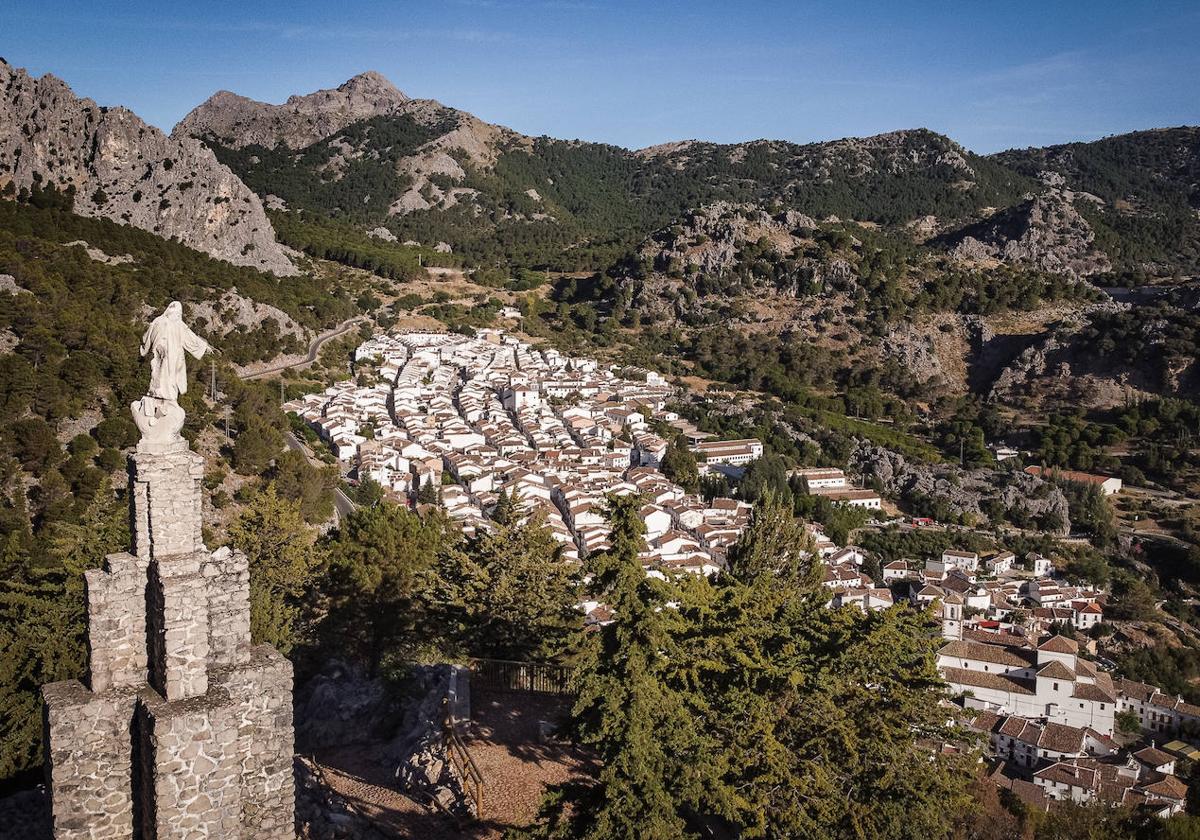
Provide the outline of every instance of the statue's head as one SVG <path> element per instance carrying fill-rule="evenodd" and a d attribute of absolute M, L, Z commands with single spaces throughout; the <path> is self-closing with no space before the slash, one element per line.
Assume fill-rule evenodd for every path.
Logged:
<path fill-rule="evenodd" d="M 166 308 L 164 313 L 171 321 L 182 321 L 182 304 L 178 301 L 172 301 Z"/>

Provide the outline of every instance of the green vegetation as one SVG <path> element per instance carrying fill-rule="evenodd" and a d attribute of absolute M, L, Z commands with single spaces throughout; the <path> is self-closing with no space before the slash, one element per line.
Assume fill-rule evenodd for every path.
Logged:
<path fill-rule="evenodd" d="M 612 500 L 613 548 L 591 561 L 596 595 L 612 605 L 621 619 L 586 635 L 570 731 L 597 751 L 602 766 L 593 782 L 557 787 L 547 799 L 531 836 L 551 838 L 685 838 L 717 833 L 748 837 L 846 837 L 911 838 L 945 836 L 969 805 L 971 747 L 928 698 L 940 683 L 933 662 L 934 641 L 924 629 L 924 615 L 904 609 L 877 613 L 825 609 L 809 564 L 801 563 L 802 540 L 787 511 L 769 500 L 759 507 L 745 546 L 731 573 L 714 580 L 689 577 L 673 583 L 644 576 L 636 555 L 641 528 L 635 499 Z M 964 748 L 958 756 L 932 750 L 924 744 L 955 743 Z"/>
<path fill-rule="evenodd" d="M 283 653 L 289 653 L 300 634 L 296 624 L 300 614 L 299 600 L 318 567 L 319 559 L 306 528 L 298 503 L 278 496 L 274 484 L 269 484 L 256 494 L 229 528 L 229 540 L 234 547 L 247 555 L 250 568 L 250 604 L 251 634 L 254 641 L 273 645 Z"/>
<path fill-rule="evenodd" d="M 273 194 L 284 200 L 291 209 L 315 211 L 335 217 L 362 220 L 379 218 L 385 214 L 391 202 L 409 186 L 409 180 L 398 172 L 398 162 L 425 143 L 453 129 L 457 121 L 449 117 L 427 126 L 407 115 L 377 116 L 352 124 L 338 133 L 297 151 L 282 145 L 269 149 L 254 144 L 235 151 L 209 139 L 209 144 L 220 162 L 230 166 L 249 187 L 261 195 Z M 369 147 L 369 154 L 360 152 Z"/>
<path fill-rule="evenodd" d="M 1040 149 L 1013 150 L 994 156 L 995 161 L 1032 178 L 1044 170 L 1061 172 L 1072 189 L 1093 194 L 1105 202 L 1101 207 L 1081 198 L 1076 206 L 1096 231 L 1096 242 L 1114 261 L 1114 280 L 1131 284 L 1144 280 L 1148 267 L 1173 268 L 1186 275 L 1200 270 L 1200 225 L 1195 216 L 1195 185 L 1200 164 L 1195 153 L 1199 129 L 1186 127 L 1124 134 L 1087 143 L 1074 143 Z"/>

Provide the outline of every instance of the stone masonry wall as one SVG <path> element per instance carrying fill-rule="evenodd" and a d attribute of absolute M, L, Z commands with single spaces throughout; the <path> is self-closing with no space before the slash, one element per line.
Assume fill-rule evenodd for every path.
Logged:
<path fill-rule="evenodd" d="M 147 562 L 127 553 L 118 553 L 107 556 L 103 569 L 93 569 L 85 573 L 86 591 L 89 620 L 87 630 L 89 655 L 88 686 L 93 692 L 103 692 L 111 688 L 136 687 L 145 682 L 147 673 L 146 606 Z"/>
<path fill-rule="evenodd" d="M 200 485 L 204 471 L 204 458 L 186 449 L 177 452 L 165 453 L 137 453 L 130 457 L 130 479 L 133 501 L 133 533 L 135 553 L 148 561 L 152 556 L 163 559 L 177 555 L 188 555 L 205 550 L 202 539 L 202 514 Z"/>
<path fill-rule="evenodd" d="M 125 840 L 134 837 L 134 805 L 131 778 L 131 726 L 137 697 L 132 690 L 111 690 L 95 694 L 77 681 L 66 681 L 44 686 L 44 726 L 47 775 L 53 782 L 50 793 L 56 840 Z"/>
<path fill-rule="evenodd" d="M 295 837 L 293 764 L 294 748 L 293 709 L 291 700 L 293 673 L 292 663 L 267 644 L 248 649 L 248 661 L 244 665 L 214 673 L 214 681 L 239 700 L 239 753 L 241 757 L 242 821 L 243 836 L 273 840 Z"/>
<path fill-rule="evenodd" d="M 230 666 L 246 662 L 249 656 L 250 638 L 249 570 L 246 556 L 241 552 L 222 547 L 210 555 L 203 564 L 202 571 L 207 584 L 209 632 L 209 664 L 214 667 Z"/>
<path fill-rule="evenodd" d="M 279 840 L 294 838 L 292 664 L 270 646 L 250 646 L 249 567 L 244 554 L 225 548 L 209 553 L 200 537 L 203 460 L 182 445 L 172 452 L 139 452 L 130 458 L 132 551 L 108 556 L 102 570 L 87 571 L 89 665 L 88 686 L 72 681 L 44 686 L 46 763 L 56 840 Z"/>
<path fill-rule="evenodd" d="M 144 788 L 153 794 L 144 800 L 142 830 L 145 840 L 193 840 L 255 836 L 242 833 L 238 707 L 240 703 L 215 686 L 203 696 L 172 702 L 165 701 L 154 691 L 142 691 L 139 700 L 139 725 L 144 752 Z"/>
<path fill-rule="evenodd" d="M 201 572 L 201 556 L 195 554 L 151 561 L 149 570 L 148 607 L 149 683 L 168 700 L 179 700 L 202 695 L 208 688 L 207 672 L 209 648 L 208 607 L 207 581 Z"/>

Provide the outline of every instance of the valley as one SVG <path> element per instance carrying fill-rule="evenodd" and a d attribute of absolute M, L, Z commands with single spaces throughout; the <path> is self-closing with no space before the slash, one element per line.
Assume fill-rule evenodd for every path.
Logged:
<path fill-rule="evenodd" d="M 982 155 L 924 127 L 818 143 L 681 141 L 640 149 L 522 134 L 433 100 L 409 97 L 374 70 L 276 105 L 219 90 L 165 134 L 123 108 L 108 108 L 0 60 L 0 730 L 0 781 L 15 791 L 36 786 L 42 747 L 40 686 L 86 673 L 85 571 L 129 543 L 125 464 L 139 437 L 128 407 L 147 385 L 137 340 L 148 317 L 179 299 L 185 320 L 219 354 L 189 368 L 184 439 L 203 459 L 204 540 L 249 556 L 251 631 L 295 666 L 301 837 L 383 829 L 451 836 L 481 807 L 442 757 L 444 680 L 509 665 L 570 675 L 570 688 L 533 701 L 506 685 L 463 731 L 492 767 L 517 774 L 494 825 L 476 821 L 473 836 L 571 837 L 556 821 L 571 809 L 641 826 L 657 818 L 645 812 L 614 816 L 596 791 L 649 784 L 675 829 L 646 836 L 1032 836 L 1090 802 L 1156 827 L 1190 824 L 1200 772 L 1188 752 L 1200 721 L 1200 129 L 1186 126 Z M 1054 787 L 1064 774 L 1092 775 L 1084 794 Z M 527 704 L 548 719 L 517 720 Z"/>

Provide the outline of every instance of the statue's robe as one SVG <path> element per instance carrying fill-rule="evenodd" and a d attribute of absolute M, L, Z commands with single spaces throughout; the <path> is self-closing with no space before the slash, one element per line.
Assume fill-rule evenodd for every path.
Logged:
<path fill-rule="evenodd" d="M 187 377 L 184 351 L 198 359 L 211 349 L 207 342 L 198 336 L 178 318 L 172 318 L 169 311 L 156 318 L 150 325 L 143 337 L 140 353 L 144 356 L 151 351 L 151 376 L 148 396 L 175 401 L 181 393 L 187 393 Z"/>

